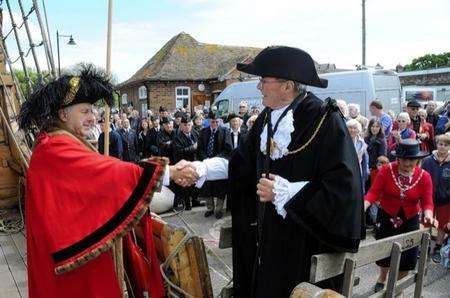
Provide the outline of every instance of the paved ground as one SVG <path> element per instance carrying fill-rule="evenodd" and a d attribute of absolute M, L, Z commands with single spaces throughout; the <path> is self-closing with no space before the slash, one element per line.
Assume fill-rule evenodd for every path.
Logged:
<path fill-rule="evenodd" d="M 208 252 L 208 260 L 210 268 L 210 273 L 215 296 L 219 295 L 220 291 L 231 280 L 231 249 L 218 249 L 220 226 L 230 219 L 229 214 L 220 220 L 216 220 L 214 217 L 204 218 L 205 207 L 198 207 L 191 211 L 185 212 L 180 217 L 170 213 L 162 215 L 166 221 L 185 227 L 185 222 L 199 235 L 203 237 L 206 246 L 210 248 Z M 0 298 L 21 297 L 27 297 L 26 280 L 26 263 L 25 238 L 23 233 L 19 233 L 12 235 L 0 235 Z M 425 282 L 423 297 L 450 298 L 450 272 L 446 272 L 441 266 L 437 265 L 432 262 L 428 262 L 428 272 Z M 356 274 L 360 279 L 360 284 L 354 288 L 355 297 L 367 297 L 376 280 L 378 270 L 376 265 L 372 264 L 359 269 Z M 405 297 L 413 297 L 413 288 L 408 288 Z"/>
<path fill-rule="evenodd" d="M 220 227 L 225 221 L 230 220 L 229 214 L 217 221 L 214 217 L 204 218 L 203 214 L 205 211 L 205 207 L 198 207 L 190 211 L 182 213 L 182 217 L 198 235 L 202 236 L 206 245 L 213 251 L 208 253 L 208 259 L 215 297 L 219 294 L 223 286 L 227 284 L 230 278 L 231 274 L 225 266 L 212 255 L 216 254 L 219 256 L 230 269 L 231 267 L 231 249 L 218 249 Z M 450 298 L 450 272 L 446 272 L 441 266 L 429 261 L 428 264 L 428 271 L 425 282 L 423 297 Z M 354 288 L 354 297 L 366 297 L 372 293 L 372 288 L 376 281 L 378 269 L 374 263 L 357 270 L 356 276 L 360 277 L 360 284 Z M 164 215 L 166 221 L 179 225 L 184 225 L 184 221 L 178 216 L 171 214 Z M 409 287 L 405 293 L 405 297 L 413 297 L 413 293 L 414 287 Z"/>

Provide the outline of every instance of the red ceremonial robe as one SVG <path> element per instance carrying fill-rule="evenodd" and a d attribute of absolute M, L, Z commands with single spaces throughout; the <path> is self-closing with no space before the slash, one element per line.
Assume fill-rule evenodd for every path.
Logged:
<path fill-rule="evenodd" d="M 123 162 L 115 158 L 103 156 L 91 149 L 81 141 L 65 131 L 58 131 L 48 134 L 44 133 L 39 136 L 37 144 L 33 152 L 27 174 L 26 197 L 26 220 L 29 298 L 44 297 L 48 298 L 57 297 L 84 297 L 122 297 L 119 287 L 110 250 L 114 240 L 124 236 L 146 211 L 149 199 L 162 181 L 164 165 L 159 162 L 148 162 L 143 168 L 131 163 Z M 160 273 L 155 280 L 155 286 L 160 293 L 164 293 Z"/>

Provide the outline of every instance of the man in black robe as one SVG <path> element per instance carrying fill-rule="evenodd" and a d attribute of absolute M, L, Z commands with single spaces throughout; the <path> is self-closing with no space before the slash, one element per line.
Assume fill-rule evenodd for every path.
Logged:
<path fill-rule="evenodd" d="M 293 288 L 302 281 L 309 281 L 311 255 L 332 252 L 356 252 L 363 233 L 363 214 L 361 180 L 357 156 L 343 118 L 333 100 L 322 101 L 311 93 L 305 91 L 305 85 L 326 87 L 327 82 L 318 78 L 312 58 L 303 50 L 287 47 L 269 47 L 256 56 L 251 64 L 238 64 L 238 70 L 262 77 L 258 86 L 263 96 L 263 103 L 266 107 L 258 117 L 245 142 L 234 151 L 228 164 L 224 159 L 209 159 L 202 163 L 194 162 L 200 177 L 199 181 L 224 178 L 216 172 L 228 170 L 230 196 L 232 200 L 233 273 L 234 297 L 288 297 Z M 319 286 L 340 290 L 341 278 L 326 281 Z M 271 173 L 267 180 L 263 173 Z"/>

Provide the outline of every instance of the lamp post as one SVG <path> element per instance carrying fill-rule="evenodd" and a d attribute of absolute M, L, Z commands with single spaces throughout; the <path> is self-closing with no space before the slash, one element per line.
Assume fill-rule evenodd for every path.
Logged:
<path fill-rule="evenodd" d="M 74 40 L 72 35 L 65 35 L 59 34 L 58 30 L 56 33 L 57 37 L 57 45 L 58 63 L 58 76 L 59 78 L 61 73 L 60 64 L 60 51 L 59 40 L 61 37 L 68 38 L 69 38 L 68 45 L 76 45 L 75 41 Z"/>

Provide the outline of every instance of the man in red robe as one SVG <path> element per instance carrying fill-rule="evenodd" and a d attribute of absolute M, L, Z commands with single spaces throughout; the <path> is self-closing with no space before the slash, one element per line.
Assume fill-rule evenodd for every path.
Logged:
<path fill-rule="evenodd" d="M 85 140 L 94 122 L 92 104 L 100 99 L 112 103 L 113 87 L 105 74 L 91 66 L 85 66 L 77 76 L 66 75 L 44 86 L 38 87 L 23 105 L 20 116 L 20 125 L 26 132 L 36 128 L 41 132 L 37 137 L 27 174 L 26 197 L 26 224 L 29 297 L 122 297 L 110 250 L 114 241 L 125 235 L 147 210 L 149 202 L 155 190 L 172 179 L 179 184 L 188 185 L 196 178 L 195 172 L 182 164 L 170 167 L 161 160 L 147 162 L 140 166 L 101 155 Z M 154 286 L 150 291 L 152 298 L 165 295 L 156 259 L 152 260 Z"/>

